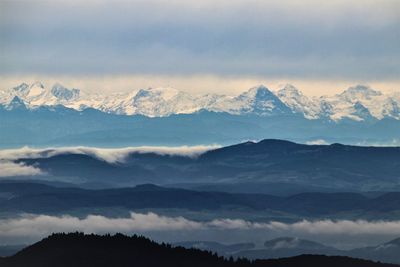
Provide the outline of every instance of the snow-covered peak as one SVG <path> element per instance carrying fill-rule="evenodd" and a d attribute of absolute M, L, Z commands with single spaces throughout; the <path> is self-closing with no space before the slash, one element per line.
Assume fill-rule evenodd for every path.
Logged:
<path fill-rule="evenodd" d="M 40 95 L 44 93 L 45 91 L 44 85 L 43 84 L 39 82 L 34 82 L 36 83 L 31 84 L 29 88 L 29 91 L 27 95 L 29 97 L 35 97 Z"/>
<path fill-rule="evenodd" d="M 108 112 L 114 112 L 118 114 L 126 114 L 128 115 L 139 114 L 151 117 L 167 116 L 173 114 L 188 113 L 192 113 L 200 109 L 196 102 L 194 97 L 189 94 L 170 87 L 161 87 L 155 88 L 142 89 L 117 96 L 113 99 L 108 99 L 108 101 L 101 109 Z"/>
<path fill-rule="evenodd" d="M 358 85 L 349 88 L 342 93 L 331 97 L 324 97 L 324 101 L 329 102 L 332 108 L 331 111 L 333 120 L 339 120 L 346 118 L 354 120 L 363 121 L 371 118 L 382 119 L 393 112 L 385 109 L 385 102 L 387 107 L 390 108 L 391 104 L 387 100 L 388 96 L 367 86 L 362 85 Z M 396 117 L 396 115 L 391 115 L 391 117 Z"/>
<path fill-rule="evenodd" d="M 30 85 L 31 90 L 33 88 L 39 88 L 43 89 L 45 88 L 42 82 L 38 81 L 35 82 Z"/>
<path fill-rule="evenodd" d="M 266 87 L 262 85 L 252 88 L 236 97 L 231 101 L 236 107 L 236 113 L 254 113 L 260 115 L 265 115 L 280 114 L 290 112 L 288 107 L 272 92 Z"/>
<path fill-rule="evenodd" d="M 5 90 L 0 93 L 0 103 L 6 104 L 12 100 L 16 96 L 22 100 L 28 108 L 34 108 L 42 106 L 48 106 L 63 105 L 68 107 L 77 108 L 77 102 L 80 101 L 80 91 L 77 89 L 69 89 L 57 83 L 50 89 L 46 88 L 41 82 L 35 82 L 29 85 L 24 83 L 9 90 Z"/>
<path fill-rule="evenodd" d="M 36 82 L 30 85 L 23 83 L 13 88 L 11 91 L 16 95 L 23 98 L 24 97 L 33 97 L 42 94 L 44 91 L 45 90 L 43 84 L 39 82 Z"/>
<path fill-rule="evenodd" d="M 358 86 L 351 87 L 346 90 L 342 93 L 341 92 L 340 96 L 348 101 L 358 101 L 362 99 L 370 100 L 374 97 L 383 95 L 382 94 L 382 93 L 378 91 L 374 90 L 368 86 L 362 85 L 356 85 Z"/>
<path fill-rule="evenodd" d="M 135 96 L 135 100 L 138 100 L 144 98 L 158 98 L 163 100 L 166 101 L 173 99 L 175 97 L 180 94 L 184 93 L 174 88 L 166 87 L 159 87 L 157 88 L 140 89 Z"/>
<path fill-rule="evenodd" d="M 354 104 L 353 109 L 354 107 L 354 112 L 350 115 L 353 115 L 359 118 L 360 118 L 365 121 L 368 120 L 374 119 L 374 118 L 371 114 L 371 113 L 368 108 L 367 108 L 360 102 L 358 101 Z"/>
<path fill-rule="evenodd" d="M 383 117 L 387 117 L 396 119 L 400 119 L 400 101 L 396 101 L 396 99 L 392 97 L 389 97 L 385 99 L 382 105 L 382 113 Z"/>
<path fill-rule="evenodd" d="M 25 105 L 24 101 L 21 100 L 18 96 L 14 96 L 14 98 L 6 105 L 6 109 L 10 110 L 21 109 L 26 109 L 26 105 Z"/>
<path fill-rule="evenodd" d="M 299 90 L 294 86 L 290 84 L 285 84 L 285 85 L 280 87 L 280 88 L 277 92 L 278 97 L 298 97 L 303 96 L 302 92 Z"/>
<path fill-rule="evenodd" d="M 57 83 L 55 84 L 54 84 L 51 90 L 52 95 L 56 97 L 57 99 L 65 101 L 69 101 L 75 99 L 76 99 L 79 97 L 80 91 L 79 89 L 68 89 L 58 83 Z"/>
<path fill-rule="evenodd" d="M 24 93 L 28 91 L 30 87 L 29 85 L 25 83 L 21 83 L 21 84 L 13 88 L 14 91 L 20 93 Z"/>
<path fill-rule="evenodd" d="M 78 110 L 86 108 L 94 108 L 108 113 L 132 115 L 139 114 L 151 117 L 167 116 L 173 114 L 192 113 L 202 110 L 218 112 L 225 112 L 238 115 L 247 114 L 253 114 L 265 116 L 297 114 L 309 119 L 325 119 L 337 121 L 345 119 L 364 121 L 386 118 L 400 119 L 400 93 L 394 93 L 390 95 L 386 95 L 367 86 L 359 85 L 348 88 L 343 93 L 332 96 L 309 98 L 294 86 L 290 84 L 283 85 L 278 91 L 273 92 L 263 85 L 256 86 L 236 96 L 211 94 L 203 95 L 194 95 L 169 87 L 163 87 L 134 90 L 130 92 L 109 95 L 91 94 L 82 92 L 78 89 L 69 89 L 58 83 L 49 88 L 45 88 L 42 83 L 36 82 L 31 85 L 24 83 L 8 90 L 0 90 L 0 104 L 4 106 L 17 107 L 21 103 L 30 109 L 42 106 L 50 106 L 61 105 Z M 14 105 L 9 105 L 16 96 Z"/>
<path fill-rule="evenodd" d="M 294 86 L 290 84 L 287 84 L 277 91 L 277 95 L 281 101 L 285 103 L 289 107 L 291 108 L 294 113 L 298 113 L 303 114 L 303 116 L 309 119 L 317 119 L 321 111 L 320 106 L 314 100 L 310 99 Z"/>
<path fill-rule="evenodd" d="M 249 98 L 253 99 L 258 100 L 268 99 L 272 97 L 272 98 L 276 97 L 268 88 L 263 85 L 259 85 L 251 88 L 247 91 L 238 96 L 240 97 L 238 98 Z"/>

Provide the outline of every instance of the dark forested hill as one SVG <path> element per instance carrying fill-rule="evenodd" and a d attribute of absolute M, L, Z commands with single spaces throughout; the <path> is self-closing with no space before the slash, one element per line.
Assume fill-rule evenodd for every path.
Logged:
<path fill-rule="evenodd" d="M 318 267 L 322 266 L 327 267 L 341 266 L 352 267 L 384 267 L 397 266 L 344 257 L 335 257 L 304 255 L 291 258 L 271 260 L 257 260 L 253 262 L 246 260 L 228 260 L 209 252 L 179 247 L 173 247 L 167 244 L 158 244 L 146 238 L 137 236 L 128 237 L 120 234 L 112 236 L 85 235 L 81 233 L 71 234 L 54 234 L 47 238 L 24 249 L 13 256 L 6 258 L 0 258 L 1 267 L 48 267 L 62 267 L 66 266 L 83 267 L 91 266 L 95 267 L 110 266 L 123 267 L 127 266 L 144 267 L 169 266 L 214 267 L 245 267 L 249 266 L 260 267 Z"/>

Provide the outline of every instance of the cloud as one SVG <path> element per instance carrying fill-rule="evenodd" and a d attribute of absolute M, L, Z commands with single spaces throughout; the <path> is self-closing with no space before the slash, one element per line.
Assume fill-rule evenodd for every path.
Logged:
<path fill-rule="evenodd" d="M 239 76 L 244 75 L 257 75 L 265 77 L 317 78 L 329 79 L 350 78 L 354 79 L 383 80 L 399 78 L 399 35 L 395 34 L 400 25 L 399 2 L 395 0 L 368 1 L 348 1 L 340 0 L 321 3 L 315 0 L 297 1 L 238 1 L 185 1 L 181 0 L 167 1 L 162 0 L 142 1 L 6 1 L 0 2 L 0 33 L 2 37 L 0 44 L 0 72 L 5 74 L 32 73 L 84 75 L 89 74 L 176 74 L 188 75 L 195 74 L 209 74 Z"/>
<path fill-rule="evenodd" d="M 216 227 L 222 229 L 260 229 L 285 233 L 300 234 L 298 233 L 307 234 L 312 234 L 317 235 L 321 234 L 326 235 L 336 235 L 340 234 L 355 235 L 375 234 L 400 235 L 400 221 L 371 221 L 359 220 L 355 221 L 347 220 L 339 220 L 335 221 L 331 219 L 314 221 L 304 220 L 293 223 L 286 223 L 274 221 L 266 223 L 251 222 L 249 221 L 238 219 L 219 219 L 203 224 L 207 227 Z"/>
<path fill-rule="evenodd" d="M 377 141 L 373 142 L 363 141 L 358 142 L 354 145 L 361 146 L 384 146 L 382 147 L 391 146 L 400 146 L 400 139 L 391 139 L 393 140 L 385 141 Z"/>
<path fill-rule="evenodd" d="M 83 147 L 64 147 L 54 148 L 38 149 L 27 147 L 16 149 L 10 149 L 0 150 L 0 160 L 9 161 L 26 158 L 47 158 L 63 154 L 75 154 L 88 155 L 105 161 L 109 163 L 122 163 L 130 155 L 137 153 L 143 154 L 144 153 L 153 153 L 161 155 L 169 155 L 178 156 L 195 157 L 209 150 L 221 147 L 217 145 L 212 145 L 210 146 L 185 146 L 175 147 L 153 146 L 130 147 L 120 148 L 107 148 Z"/>
<path fill-rule="evenodd" d="M 34 75 L 0 75 L 0 91 L 12 88 L 19 85 L 23 82 L 30 84 L 40 80 L 46 88 L 50 88 L 56 83 L 61 83 L 68 88 L 76 88 L 80 89 L 84 92 L 106 94 L 131 92 L 143 88 L 172 87 L 185 92 L 196 95 L 203 95 L 209 93 L 213 93 L 231 95 L 237 95 L 256 85 L 263 84 L 272 90 L 279 90 L 283 85 L 288 83 L 294 85 L 302 91 L 305 95 L 310 96 L 332 95 L 343 92 L 344 90 L 361 82 L 358 80 L 333 80 L 291 79 L 287 78 L 275 79 L 269 77 L 243 76 L 193 75 L 163 75 L 159 74 L 147 75 L 108 75 L 104 74 L 100 75 L 95 74 L 91 75 L 42 75 L 38 74 Z M 363 80 L 362 83 L 366 83 L 373 88 L 389 94 L 397 91 L 400 86 L 400 79 L 388 81 L 367 81 Z"/>
<path fill-rule="evenodd" d="M 0 178 L 3 177 L 24 176 L 31 176 L 40 175 L 44 174 L 40 169 L 33 166 L 29 166 L 25 165 L 22 163 L 15 163 L 13 162 L 0 160 Z"/>
<path fill-rule="evenodd" d="M 60 232 L 81 231 L 87 233 L 107 233 L 141 231 L 152 231 L 188 230 L 201 228 L 203 224 L 188 220 L 182 217 L 166 217 L 151 213 L 145 214 L 131 213 L 130 218 L 112 218 L 96 215 L 90 215 L 82 219 L 70 216 L 62 216 L 36 215 L 38 216 L 30 215 L 16 219 L 0 220 L 0 237 L 16 237 L 33 236 L 40 237 L 45 236 L 54 232 Z"/>
<path fill-rule="evenodd" d="M 22 163 L 14 162 L 19 159 L 46 158 L 64 154 L 72 154 L 87 155 L 107 162 L 111 164 L 119 163 L 123 163 L 128 156 L 137 153 L 154 153 L 160 155 L 167 155 L 191 157 L 196 157 L 209 150 L 221 147 L 217 145 L 212 145 L 210 146 L 183 146 L 177 147 L 147 146 L 137 147 L 115 148 L 74 147 L 67 147 L 38 149 L 26 147 L 16 149 L 8 149 L 0 150 L 0 177 L 26 176 L 45 175 L 47 174 L 35 166 L 29 166 Z"/>
<path fill-rule="evenodd" d="M 328 145 L 330 144 L 326 141 L 322 139 L 318 139 L 314 140 L 308 141 L 305 143 L 308 145 Z"/>
<path fill-rule="evenodd" d="M 312 235 L 316 236 L 331 235 L 337 236 L 343 235 L 350 236 L 373 235 L 396 236 L 400 235 L 400 221 L 369 221 L 359 220 L 355 221 L 345 220 L 323 220 L 313 221 L 305 220 L 293 223 L 286 223 L 274 221 L 268 222 L 253 222 L 240 219 L 217 219 L 209 221 L 195 221 L 187 219 L 183 217 L 171 217 L 163 216 L 153 213 L 136 213 L 132 212 L 128 218 L 113 218 L 97 215 L 90 215 L 84 218 L 69 216 L 31 215 L 24 215 L 18 218 L 0 220 L 0 239 L 25 238 L 40 238 L 55 232 L 62 232 L 81 231 L 87 233 L 112 233 L 121 232 L 127 234 L 137 232 L 153 232 L 151 231 L 163 232 L 180 231 L 178 232 L 193 231 L 259 231 L 260 234 L 266 232 L 273 232 L 279 234 L 296 236 L 303 235 Z"/>

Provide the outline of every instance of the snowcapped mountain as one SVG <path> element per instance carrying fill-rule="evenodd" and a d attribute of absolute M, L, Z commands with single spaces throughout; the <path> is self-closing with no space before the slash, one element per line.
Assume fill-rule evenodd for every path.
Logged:
<path fill-rule="evenodd" d="M 320 103 L 326 108 L 322 113 L 330 114 L 330 118 L 336 121 L 347 118 L 352 120 L 361 121 L 372 119 L 377 119 L 379 120 L 388 117 L 400 119 L 400 115 L 398 107 L 398 103 L 400 103 L 393 98 L 382 93 L 374 90 L 367 86 L 358 85 L 349 88 L 342 93 L 329 97 L 324 96 L 320 98 Z"/>
<path fill-rule="evenodd" d="M 327 119 L 335 121 L 340 121 L 345 119 L 357 121 L 379 120 L 385 118 L 392 118 L 400 120 L 400 92 L 386 95 L 367 86 L 359 85 L 349 88 L 342 93 L 332 96 L 324 96 L 317 98 L 309 98 L 292 85 L 288 84 L 273 92 L 263 85 L 254 87 L 236 96 L 230 96 L 213 94 L 201 95 L 194 95 L 172 88 L 152 88 L 136 90 L 126 93 L 106 95 L 84 93 L 78 89 L 69 89 L 58 83 L 47 89 L 40 81 L 29 85 L 25 83 L 10 89 L 0 91 L 0 104 L 8 109 L 23 107 L 33 109 L 43 106 L 53 106 L 60 105 L 78 110 L 82 110 L 86 108 L 92 108 L 109 113 L 131 115 L 139 114 L 150 117 L 160 117 L 175 114 L 188 114 L 203 110 L 218 112 L 225 112 L 236 115 L 253 114 L 264 116 L 299 114 L 310 120 L 319 119 Z"/>
<path fill-rule="evenodd" d="M 310 119 L 318 119 L 321 112 L 321 109 L 317 101 L 310 99 L 306 96 L 301 93 L 297 88 L 289 84 L 287 84 L 277 91 L 277 95 L 281 101 L 283 101 L 290 109 L 291 107 L 292 112 L 297 113 L 303 114 L 305 118 Z"/>
<path fill-rule="evenodd" d="M 16 96 L 28 106 L 26 107 L 33 108 L 43 106 L 49 106 L 62 105 L 67 106 L 76 102 L 80 99 L 80 90 L 76 89 L 68 89 L 57 83 L 50 89 L 46 89 L 43 84 L 39 82 L 36 82 L 30 85 L 23 83 L 20 85 L 9 90 L 1 91 L 0 94 L 0 103 L 7 104 L 11 102 Z"/>
<path fill-rule="evenodd" d="M 23 109 L 27 109 L 25 104 L 18 96 L 14 96 L 14 98 L 4 107 L 8 110 Z"/>
<path fill-rule="evenodd" d="M 274 94 L 268 89 L 264 86 L 261 85 L 257 87 L 254 87 L 235 98 L 235 101 L 240 104 L 239 114 L 246 113 L 255 113 L 261 115 L 268 115 L 290 113 L 290 109 Z"/>
<path fill-rule="evenodd" d="M 165 116 L 173 114 L 188 113 L 192 113 L 198 110 L 196 103 L 195 98 L 185 92 L 179 91 L 173 88 L 150 88 L 141 90 L 126 94 L 119 99 L 117 97 L 114 104 L 110 106 L 105 105 L 103 111 L 114 112 L 120 114 L 126 114 L 128 115 L 139 114 L 151 117 L 161 116 Z"/>
<path fill-rule="evenodd" d="M 74 89 L 70 90 L 57 83 L 57 84 L 54 85 L 51 90 L 51 94 L 55 97 L 60 100 L 67 101 L 75 100 L 79 98 L 80 90 L 76 89 Z"/>
<path fill-rule="evenodd" d="M 247 91 L 235 97 L 219 95 L 210 95 L 206 98 L 202 98 L 203 101 L 199 101 L 200 109 L 204 109 L 217 112 L 225 112 L 238 115 L 245 114 L 254 114 L 266 116 L 267 115 L 276 115 L 280 114 L 291 113 L 290 109 L 274 94 L 269 89 L 261 85 L 256 87 L 251 88 Z"/>

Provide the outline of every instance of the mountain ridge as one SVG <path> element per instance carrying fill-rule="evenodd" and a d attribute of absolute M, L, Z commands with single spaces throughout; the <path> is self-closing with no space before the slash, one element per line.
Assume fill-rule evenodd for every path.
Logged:
<path fill-rule="evenodd" d="M 3 152 L 3 157 L 16 163 L 40 169 L 43 174 L 35 177 L 49 178 L 53 177 L 65 181 L 70 180 L 80 182 L 105 182 L 123 186 L 144 183 L 173 184 L 186 183 L 199 184 L 239 184 L 245 182 L 255 184 L 259 183 L 270 184 L 283 183 L 289 185 L 315 186 L 321 188 L 330 188 L 336 191 L 394 191 L 398 189 L 400 147 L 366 147 L 335 144 L 329 145 L 308 145 L 280 140 L 267 140 L 256 142 L 246 142 L 234 145 L 209 150 L 194 157 L 190 157 L 178 154 L 142 152 L 138 150 L 128 153 L 118 150 L 85 149 L 77 151 L 73 148 L 54 149 L 30 150 L 29 148 L 12 150 L 13 157 L 9 158 L 7 150 Z M 116 162 L 110 162 L 100 157 L 101 153 L 110 154 L 114 157 L 124 159 Z"/>
<path fill-rule="evenodd" d="M 108 189 L 86 189 L 75 186 L 65 187 L 58 187 L 29 182 L 0 182 L 0 203 L 1 211 L 8 214 L 21 212 L 35 214 L 63 214 L 83 209 L 89 214 L 93 211 L 98 212 L 99 207 L 108 210 L 116 207 L 127 212 L 160 209 L 177 209 L 191 213 L 204 211 L 225 212 L 235 211 L 238 207 L 244 214 L 255 212 L 261 215 L 273 211 L 275 220 L 279 218 L 278 214 L 282 214 L 283 218 L 295 221 L 306 218 L 339 219 L 349 219 L 356 213 L 359 218 L 367 219 L 376 214 L 382 214 L 382 211 L 386 212 L 386 218 L 398 219 L 400 193 L 383 193 L 378 197 L 367 196 L 360 193 L 300 193 L 288 196 L 278 196 L 269 194 L 251 193 L 232 193 L 213 191 L 204 191 L 174 187 L 164 187 L 153 185 L 139 185 L 135 187 L 127 187 Z M 285 244 L 300 244 L 303 240 L 281 240 Z M 399 246 L 399 240 L 394 240 L 389 244 Z"/>
<path fill-rule="evenodd" d="M 297 114 L 309 120 L 322 119 L 328 119 L 336 122 L 346 119 L 358 121 L 371 120 L 380 120 L 384 118 L 393 118 L 400 121 L 400 99 L 395 93 L 386 95 L 367 86 L 357 85 L 349 88 L 342 93 L 332 96 L 308 97 L 290 83 L 285 85 L 275 92 L 262 85 L 256 86 L 236 96 L 211 94 L 203 95 L 194 95 L 172 88 L 166 87 L 152 88 L 135 90 L 125 93 L 107 95 L 89 94 L 77 89 L 69 89 L 57 82 L 50 88 L 45 88 L 43 84 L 38 81 L 30 85 L 23 83 L 13 88 L 0 91 L 0 104 L 9 109 L 13 108 L 11 104 L 14 97 L 18 97 L 29 109 L 33 109 L 44 106 L 53 106 L 60 105 L 77 110 L 82 110 L 86 108 L 92 108 L 109 113 L 123 115 L 142 115 L 150 117 L 163 117 L 175 114 L 190 114 L 204 110 L 216 112 L 225 112 L 236 115 L 255 114 L 261 116 L 268 116 Z"/>
<path fill-rule="evenodd" d="M 111 235 L 89 235 L 81 233 L 59 233 L 50 236 L 24 249 L 11 257 L 0 258 L 0 264 L 5 267 L 24 266 L 28 267 L 65 266 L 126 266 L 144 266 L 148 267 L 157 266 L 186 266 L 245 267 L 272 267 L 279 266 L 284 267 L 307 266 L 312 267 L 322 266 L 331 267 L 335 266 L 362 267 L 393 267 L 398 265 L 387 264 L 340 256 L 304 255 L 288 258 L 269 260 L 258 260 L 252 261 L 245 259 L 227 259 L 216 254 L 196 249 L 188 249 L 181 247 L 174 247 L 168 244 L 159 244 L 144 237 L 135 235 L 130 237 L 121 234 Z"/>

